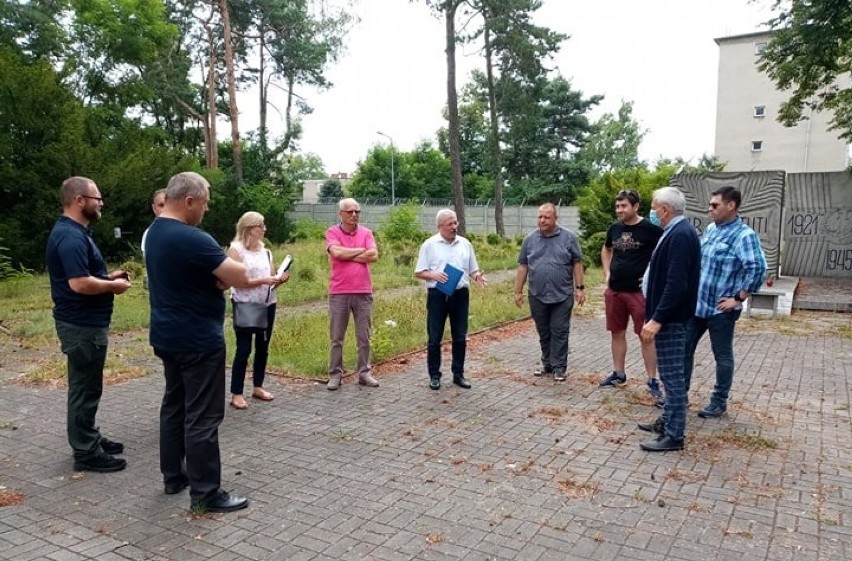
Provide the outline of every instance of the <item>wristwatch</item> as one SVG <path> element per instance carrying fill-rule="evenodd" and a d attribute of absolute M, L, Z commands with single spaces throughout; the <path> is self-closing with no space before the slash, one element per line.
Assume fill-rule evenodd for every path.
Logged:
<path fill-rule="evenodd" d="M 575 289 L 580 290 L 584 290 L 585 288 L 585 286 L 583 285 L 577 285 L 576 284 Z"/>
<path fill-rule="evenodd" d="M 737 291 L 733 297 L 736 302 L 740 303 L 744 302 L 744 299 L 740 297 L 740 291 Z"/>

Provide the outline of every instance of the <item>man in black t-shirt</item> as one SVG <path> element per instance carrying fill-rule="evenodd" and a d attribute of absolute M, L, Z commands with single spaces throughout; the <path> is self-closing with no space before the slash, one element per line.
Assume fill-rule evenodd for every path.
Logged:
<path fill-rule="evenodd" d="M 640 198 L 636 191 L 624 190 L 617 193 L 615 208 L 618 220 L 609 227 L 601 255 L 607 288 L 605 294 L 607 330 L 611 332 L 611 346 L 613 362 L 613 372 L 600 383 L 600 387 L 612 387 L 624 384 L 627 379 L 625 369 L 627 347 L 626 330 L 631 317 L 633 321 L 634 332 L 639 335 L 644 324 L 645 299 L 642 293 L 642 279 L 655 248 L 662 234 L 662 229 L 639 215 Z M 658 405 L 663 397 L 656 375 L 656 356 L 653 344 L 642 344 L 642 353 L 647 379 L 647 388 Z"/>

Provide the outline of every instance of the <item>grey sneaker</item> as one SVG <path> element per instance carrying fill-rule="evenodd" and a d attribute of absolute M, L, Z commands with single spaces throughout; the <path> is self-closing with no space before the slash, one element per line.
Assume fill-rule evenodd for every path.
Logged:
<path fill-rule="evenodd" d="M 625 384 L 627 380 L 626 375 L 622 376 L 617 373 L 618 372 L 613 371 L 609 376 L 599 383 L 599 387 L 616 387 Z"/>
<path fill-rule="evenodd" d="M 554 372 L 553 375 L 553 380 L 559 382 L 566 381 L 567 377 L 565 372 Z"/>
<path fill-rule="evenodd" d="M 340 388 L 342 375 L 331 375 L 327 384 L 327 389 L 331 391 L 337 390 Z"/>
<path fill-rule="evenodd" d="M 359 384 L 370 387 L 379 387 L 379 382 L 373 377 L 371 373 L 367 373 L 359 376 Z"/>

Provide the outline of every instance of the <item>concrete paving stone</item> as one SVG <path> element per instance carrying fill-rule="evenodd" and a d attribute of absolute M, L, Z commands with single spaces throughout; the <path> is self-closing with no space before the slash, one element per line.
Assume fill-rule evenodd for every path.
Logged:
<path fill-rule="evenodd" d="M 46 559 L 54 561 L 83 561 L 91 558 L 86 557 L 65 549 L 63 549 L 51 553 L 47 555 Z"/>

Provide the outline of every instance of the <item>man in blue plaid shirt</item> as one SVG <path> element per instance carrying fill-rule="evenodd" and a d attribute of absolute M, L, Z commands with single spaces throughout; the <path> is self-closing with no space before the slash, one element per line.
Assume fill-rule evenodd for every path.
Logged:
<path fill-rule="evenodd" d="M 736 323 L 742 311 L 742 303 L 753 293 L 758 291 L 764 280 L 768 268 L 758 235 L 738 215 L 742 194 L 732 186 L 724 186 L 712 193 L 708 211 L 713 221 L 705 231 L 701 239 L 702 262 L 698 298 L 695 315 L 687 324 L 686 333 L 685 373 L 687 393 L 689 391 L 695 351 L 700 340 L 705 332 L 709 331 L 712 350 L 716 364 L 716 382 L 709 404 L 697 414 L 703 418 L 718 418 L 726 412 L 734 371 L 733 337 Z"/>

